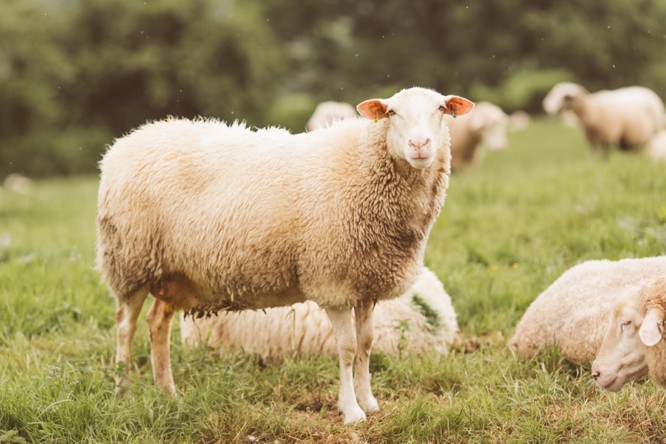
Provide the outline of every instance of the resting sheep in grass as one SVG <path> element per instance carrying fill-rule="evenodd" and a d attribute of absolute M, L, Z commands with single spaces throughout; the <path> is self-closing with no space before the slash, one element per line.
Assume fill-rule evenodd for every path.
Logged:
<path fill-rule="evenodd" d="M 325 308 L 335 334 L 340 362 L 339 407 L 347 424 L 359 421 L 379 408 L 370 388 L 369 357 L 373 339 L 372 308 L 377 301 L 394 298 L 407 291 L 421 272 L 425 244 L 432 225 L 444 201 L 450 170 L 449 136 L 444 114 L 464 115 L 474 107 L 472 102 L 457 96 L 445 96 L 424 88 L 409 88 L 387 99 L 369 99 L 356 107 L 364 119 L 348 119 L 321 130 L 294 135 L 282 130 L 251 131 L 242 124 L 227 125 L 219 121 L 178 119 L 150 123 L 115 141 L 102 160 L 98 205 L 98 264 L 117 301 L 117 364 L 128 371 L 137 317 L 149 292 L 155 297 L 148 313 L 153 373 L 156 383 L 168 393 L 176 392 L 170 366 L 169 345 L 171 322 L 177 309 L 200 315 L 226 310 L 258 309 L 312 300 Z M 130 387 L 127 373 L 117 379 L 118 392 Z M 356 356 L 356 371 L 351 371 Z"/>
<path fill-rule="evenodd" d="M 587 140 L 592 148 L 600 148 L 606 151 L 612 147 L 617 146 L 624 150 L 633 150 L 641 147 L 664 127 L 664 104 L 657 94 L 645 87 L 635 86 L 589 93 L 585 88 L 574 83 L 564 82 L 554 86 L 543 101 L 543 109 L 550 115 L 565 111 L 573 111 L 584 129 Z"/>
<path fill-rule="evenodd" d="M 306 130 L 311 131 L 320 128 L 324 128 L 329 126 L 334 122 L 357 116 L 355 108 L 351 105 L 344 102 L 327 101 L 319 104 L 306 124 Z"/>
<path fill-rule="evenodd" d="M 618 391 L 627 383 L 646 374 L 661 387 L 666 389 L 666 341 L 663 340 L 664 324 L 666 317 L 666 273 L 662 270 L 656 277 L 644 280 L 637 285 L 631 296 L 617 303 L 613 308 L 604 338 L 597 356 L 592 366 L 592 375 L 598 386 L 610 391 Z"/>
<path fill-rule="evenodd" d="M 549 346 L 559 346 L 563 356 L 574 363 L 583 363 L 592 361 L 597 353 L 607 329 L 608 320 L 617 304 L 632 298 L 636 293 L 636 285 L 644 279 L 661 275 L 666 276 L 666 256 L 637 259 L 625 259 L 618 261 L 598 260 L 585 262 L 568 270 L 532 302 L 521 319 L 509 344 L 519 355 L 530 357 L 534 356 Z"/>
<path fill-rule="evenodd" d="M 453 171 L 458 171 L 470 166 L 477 161 L 481 142 L 485 142 L 491 150 L 500 150 L 505 148 L 507 144 L 507 131 L 509 120 L 508 116 L 497 106 L 487 102 L 479 102 L 470 114 L 459 119 L 447 118 L 451 140 L 451 153 L 452 157 L 451 164 Z"/>
<path fill-rule="evenodd" d="M 331 356 L 337 355 L 334 336 L 325 311 L 311 300 L 288 307 L 270 308 L 265 310 L 224 313 L 207 318 L 184 317 L 181 326 L 181 336 L 186 345 L 193 346 L 205 344 L 214 349 L 240 348 L 246 352 L 258 354 L 265 358 L 326 355 Z M 456 315 L 448 295 L 436 275 L 425 267 L 416 283 L 403 295 L 395 299 L 378 302 L 373 312 L 374 324 L 373 350 L 379 350 L 397 357 L 403 352 L 407 354 L 417 354 L 427 352 L 446 354 L 455 337 L 457 330 Z"/>

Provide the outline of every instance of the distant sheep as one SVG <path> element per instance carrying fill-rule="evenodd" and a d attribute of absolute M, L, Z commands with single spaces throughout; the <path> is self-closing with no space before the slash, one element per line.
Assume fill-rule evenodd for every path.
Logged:
<path fill-rule="evenodd" d="M 592 377 L 599 386 L 610 391 L 618 391 L 627 383 L 647 374 L 660 386 L 666 389 L 666 342 L 663 338 L 666 315 L 666 273 L 662 270 L 655 277 L 643 280 L 628 297 L 615 305 L 607 325 L 607 331 L 592 367 Z"/>
<path fill-rule="evenodd" d="M 472 165 L 478 160 L 480 145 L 483 141 L 491 150 L 500 150 L 505 148 L 507 144 L 507 131 L 509 120 L 508 116 L 496 105 L 486 102 L 479 102 L 468 116 L 456 119 L 446 118 L 451 137 L 452 171 L 462 170 Z"/>
<path fill-rule="evenodd" d="M 347 424 L 359 421 L 379 409 L 370 387 L 369 359 L 373 338 L 372 309 L 376 301 L 395 298 L 406 291 L 421 273 L 424 249 L 429 231 L 444 202 L 450 171 L 450 144 L 444 114 L 464 115 L 475 106 L 469 100 L 421 88 L 409 88 L 387 99 L 368 99 L 357 106 L 364 119 L 349 119 L 320 130 L 294 135 L 282 130 L 251 131 L 242 124 L 227 125 L 216 120 L 174 120 L 150 123 L 117 140 L 102 159 L 98 203 L 98 265 L 117 300 L 117 365 L 125 370 L 117 380 L 117 391 L 124 392 L 129 386 L 128 370 L 137 317 L 149 292 L 155 297 L 148 314 L 153 373 L 156 384 L 171 394 L 176 392 L 170 365 L 169 344 L 171 321 L 177 309 L 200 315 L 226 310 L 258 309 L 312 300 L 325 308 L 335 334 L 340 364 L 339 407 Z"/>
<path fill-rule="evenodd" d="M 7 190 L 20 194 L 27 194 L 32 186 L 32 179 L 17 173 L 11 173 L 5 177 L 3 183 L 3 187 Z"/>
<path fill-rule="evenodd" d="M 246 311 L 235 313 L 224 313 L 208 318 L 185 317 L 181 325 L 181 335 L 184 342 L 191 347 L 205 344 L 214 349 L 240 348 L 246 352 L 260 354 L 264 359 L 278 357 L 297 357 L 323 355 L 338 356 L 332 328 L 324 310 L 310 300 L 290 307 L 271 308 L 264 311 Z M 456 315 L 448 295 L 436 275 L 426 268 L 412 287 L 403 295 L 395 299 L 377 302 L 373 315 L 375 320 L 373 350 L 379 350 L 397 357 L 400 353 L 413 354 L 432 352 L 446 354 L 454 340 L 457 329 Z"/>
<path fill-rule="evenodd" d="M 663 130 L 652 138 L 649 142 L 646 150 L 646 154 L 648 158 L 654 161 L 659 161 L 666 162 L 666 130 Z"/>
<path fill-rule="evenodd" d="M 532 120 L 530 116 L 527 112 L 520 110 L 514 112 L 509 115 L 509 130 L 514 131 L 522 131 L 527 129 L 530 125 Z"/>
<path fill-rule="evenodd" d="M 614 146 L 625 150 L 634 150 L 641 147 L 664 127 L 664 103 L 651 89 L 639 86 L 626 87 L 614 90 L 607 90 L 591 93 L 581 86 L 570 82 L 556 84 L 544 99 L 543 104 L 544 110 L 550 115 L 565 111 L 574 112 L 585 132 L 586 137 L 591 147 L 607 150 Z"/>
<path fill-rule="evenodd" d="M 666 275 L 666 256 L 635 259 L 625 259 L 618 261 L 598 260 L 585 262 L 568 270 L 533 301 L 520 321 L 513 336 L 509 342 L 509 346 L 522 356 L 531 357 L 551 346 L 559 346 L 563 356 L 574 363 L 584 363 L 593 360 L 600 346 L 607 329 L 608 321 L 616 304 L 634 296 L 636 284 L 647 278 L 658 275 Z"/>
<path fill-rule="evenodd" d="M 354 107 L 350 104 L 343 102 L 328 101 L 318 104 L 306 125 L 306 130 L 311 131 L 320 128 L 324 128 L 329 126 L 334 122 L 345 119 L 355 117 L 358 115 Z"/>

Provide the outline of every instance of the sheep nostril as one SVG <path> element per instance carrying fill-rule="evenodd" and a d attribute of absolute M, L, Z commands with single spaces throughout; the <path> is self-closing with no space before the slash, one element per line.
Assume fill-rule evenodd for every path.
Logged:
<path fill-rule="evenodd" d="M 598 371 L 593 371 L 592 374 L 592 378 L 595 380 L 599 378 L 600 374 L 600 372 Z"/>

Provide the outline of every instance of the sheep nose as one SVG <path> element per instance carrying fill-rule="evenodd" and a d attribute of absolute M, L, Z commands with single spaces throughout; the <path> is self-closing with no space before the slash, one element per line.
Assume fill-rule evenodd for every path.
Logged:
<path fill-rule="evenodd" d="M 408 144 L 412 147 L 418 150 L 429 145 L 431 141 L 429 137 L 424 139 L 409 139 Z"/>

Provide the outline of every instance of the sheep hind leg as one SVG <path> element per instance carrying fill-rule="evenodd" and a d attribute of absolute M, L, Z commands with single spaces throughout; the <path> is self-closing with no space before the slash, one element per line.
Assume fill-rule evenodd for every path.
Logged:
<path fill-rule="evenodd" d="M 364 302 L 359 304 L 355 308 L 355 319 L 357 342 L 357 348 L 356 361 L 354 375 L 354 384 L 357 397 L 359 404 L 366 414 L 375 413 L 379 411 L 379 407 L 377 401 L 373 395 L 371 389 L 371 377 L 369 369 L 370 356 L 374 337 L 373 320 L 373 312 L 374 304 L 371 302 Z"/>
<path fill-rule="evenodd" d="M 170 338 L 171 326 L 175 311 L 172 305 L 158 299 L 154 299 L 147 315 L 147 321 L 149 326 L 151 349 L 151 362 L 153 371 L 154 383 L 168 394 L 175 394 L 175 386 L 171 370 L 170 355 Z"/>
<path fill-rule="evenodd" d="M 137 320 L 144 302 L 148 294 L 148 288 L 142 288 L 125 298 L 118 297 L 116 305 L 116 336 L 117 344 L 115 361 L 118 371 L 116 378 L 116 393 L 122 395 L 127 393 L 131 384 L 129 377 L 129 371 L 131 367 L 131 350 L 136 330 Z"/>
<path fill-rule="evenodd" d="M 340 378 L 338 408 L 342 412 L 344 424 L 350 424 L 365 420 L 366 415 L 357 402 L 353 382 L 353 363 L 356 352 L 356 339 L 353 325 L 351 308 L 347 307 L 332 307 L 326 309 L 327 314 L 331 322 L 339 356 Z"/>

